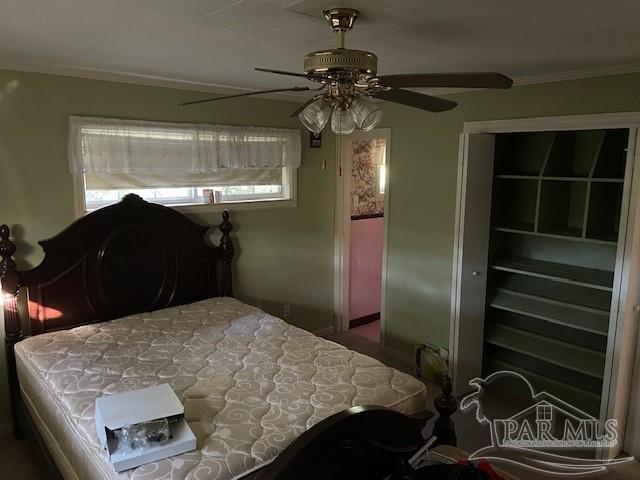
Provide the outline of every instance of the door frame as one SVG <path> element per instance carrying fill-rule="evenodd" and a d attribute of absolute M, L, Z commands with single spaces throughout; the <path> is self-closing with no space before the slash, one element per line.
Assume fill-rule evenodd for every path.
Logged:
<path fill-rule="evenodd" d="M 454 236 L 452 288 L 450 335 L 449 347 L 450 357 L 449 362 L 454 394 L 459 395 L 467 392 L 470 388 L 467 382 L 474 376 L 481 374 L 481 366 L 472 360 L 476 354 L 482 355 L 483 344 L 476 339 L 483 338 L 484 322 L 480 325 L 476 324 L 471 328 L 465 330 L 463 338 L 460 337 L 460 319 L 463 310 L 460 297 L 464 279 L 463 271 L 464 259 L 476 260 L 471 266 L 474 286 L 478 289 L 486 291 L 487 256 L 481 259 L 477 258 L 482 249 L 488 253 L 489 246 L 491 203 L 490 199 L 493 180 L 493 160 L 495 144 L 494 134 L 473 134 L 482 137 L 490 136 L 489 142 L 486 138 L 473 138 L 469 135 L 460 135 L 459 152 L 458 185 L 454 229 Z M 478 192 L 487 193 L 483 201 L 474 200 L 474 214 L 471 219 L 466 219 L 466 199 L 468 195 L 468 186 L 477 199 Z M 485 180 L 485 184 L 469 185 L 469 150 L 473 143 L 487 151 L 478 152 L 470 173 L 479 183 Z M 479 240 L 465 251 L 463 247 L 463 242 L 468 230 L 472 230 L 470 236 Z M 488 149 L 492 152 L 490 165 L 486 165 Z M 475 373 L 468 371 L 465 376 L 460 374 L 460 370 L 467 367 Z M 482 304 L 486 302 L 483 293 Z M 476 298 L 475 305 L 481 300 Z M 478 165 L 479 161 L 486 163 Z"/>
<path fill-rule="evenodd" d="M 341 332 L 349 329 L 349 279 L 351 202 L 350 198 L 351 160 L 349 148 L 352 139 L 369 139 L 384 138 L 386 142 L 386 149 L 385 162 L 386 166 L 384 209 L 384 229 L 382 265 L 382 284 L 380 314 L 380 345 L 384 347 L 387 259 L 388 221 L 388 212 L 390 192 L 389 186 L 390 182 L 391 134 L 391 128 L 379 128 L 366 132 L 358 131 L 345 136 L 336 136 L 338 156 L 336 167 L 335 212 L 334 265 L 334 328 L 336 332 Z"/>
<path fill-rule="evenodd" d="M 464 233 L 459 227 L 464 218 L 467 159 L 468 153 L 464 147 L 468 142 L 469 135 L 480 133 L 496 134 L 500 133 L 624 128 L 630 131 L 629 145 L 636 147 L 627 151 L 627 165 L 622 203 L 620 229 L 618 240 L 619 244 L 616 260 L 611 310 L 603 384 L 603 392 L 600 419 L 610 418 L 616 403 L 623 402 L 625 413 L 629 411 L 629 400 L 639 402 L 640 387 L 635 387 L 634 392 L 629 388 L 624 392 L 618 392 L 623 398 L 612 398 L 611 389 L 617 386 L 612 384 L 622 370 L 632 371 L 631 376 L 635 385 L 640 384 L 640 370 L 632 370 L 634 358 L 640 356 L 640 341 L 637 314 L 631 318 L 624 318 L 622 312 L 630 307 L 624 280 L 640 274 L 640 265 L 630 265 L 625 261 L 634 241 L 640 241 L 633 235 L 636 230 L 634 223 L 640 220 L 638 213 L 640 207 L 640 112 L 613 113 L 525 118 L 506 120 L 478 121 L 464 123 L 459 150 L 453 258 L 450 335 L 450 345 L 452 372 L 456 376 L 457 359 L 460 354 L 457 349 L 460 337 L 465 335 L 464 327 L 460 325 L 460 295 L 462 264 L 460 257 L 464 244 Z M 632 350 L 628 358 L 620 358 L 619 349 L 624 339 L 639 339 L 634 345 L 625 345 Z M 626 427 L 633 431 L 640 431 L 640 418 Z M 619 427 L 624 432 L 626 418 Z"/>

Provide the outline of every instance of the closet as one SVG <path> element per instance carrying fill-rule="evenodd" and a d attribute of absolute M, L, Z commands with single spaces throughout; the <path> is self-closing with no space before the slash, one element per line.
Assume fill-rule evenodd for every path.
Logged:
<path fill-rule="evenodd" d="M 465 123 L 465 133 L 461 136 L 454 248 L 451 335 L 451 369 L 456 395 L 470 391 L 470 380 L 504 370 L 519 372 L 532 384 L 536 393 L 547 391 L 598 419 L 617 418 L 623 436 L 637 335 L 640 306 L 640 181 L 635 152 L 640 114 L 627 127 L 614 114 L 597 116 L 592 127 L 578 128 L 589 123 L 588 116 Z M 610 456 L 618 453 L 618 446 L 598 455 Z M 575 121 L 575 128 L 566 128 Z"/>
<path fill-rule="evenodd" d="M 534 384 L 597 417 L 599 413 L 608 334 L 628 139 L 628 129 L 497 134 L 495 141 L 494 170 L 483 352 L 483 378 L 494 371 L 509 370 L 520 372 Z"/>

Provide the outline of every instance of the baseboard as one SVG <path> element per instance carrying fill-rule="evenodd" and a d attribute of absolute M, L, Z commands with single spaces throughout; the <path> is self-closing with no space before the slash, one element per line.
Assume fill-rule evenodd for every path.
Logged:
<path fill-rule="evenodd" d="M 379 312 L 357 318 L 349 321 L 349 328 L 353 328 L 367 324 L 375 321 L 380 319 L 380 312 Z"/>
<path fill-rule="evenodd" d="M 383 355 L 386 355 L 402 363 L 411 368 L 415 368 L 415 357 L 411 355 L 399 351 L 389 347 L 384 346 L 381 350 Z"/>
<path fill-rule="evenodd" d="M 334 333 L 335 333 L 335 329 L 333 326 L 329 326 L 324 328 L 313 331 L 312 333 L 317 336 L 321 337 L 325 337 Z"/>
<path fill-rule="evenodd" d="M 13 432 L 13 426 L 12 422 L 7 422 L 3 423 L 0 423 L 0 435 L 2 436 L 10 434 Z"/>

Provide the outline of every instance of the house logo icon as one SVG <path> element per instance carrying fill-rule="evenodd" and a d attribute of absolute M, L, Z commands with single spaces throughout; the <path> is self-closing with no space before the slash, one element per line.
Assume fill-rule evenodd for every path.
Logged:
<path fill-rule="evenodd" d="M 473 453 L 469 459 L 483 459 L 515 463 L 526 468 L 549 474 L 577 476 L 600 472 L 611 466 L 633 460 L 633 457 L 604 460 L 595 459 L 599 453 L 618 444 L 617 422 L 614 418 L 603 422 L 570 404 L 544 391 L 536 393 L 528 380 L 518 373 L 510 371 L 499 371 L 483 379 L 477 378 L 469 382 L 477 390 L 462 399 L 460 406 L 463 411 L 475 410 L 477 421 L 490 426 L 492 444 Z M 509 392 L 517 401 L 511 400 L 511 395 L 504 393 Z"/>

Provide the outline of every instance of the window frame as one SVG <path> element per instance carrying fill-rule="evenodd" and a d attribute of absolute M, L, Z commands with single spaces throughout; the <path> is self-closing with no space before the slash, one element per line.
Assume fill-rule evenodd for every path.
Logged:
<path fill-rule="evenodd" d="M 220 212 L 226 209 L 232 208 L 235 210 L 255 210 L 281 208 L 297 208 L 297 168 L 289 167 L 284 167 L 282 179 L 283 198 L 279 199 L 269 198 L 256 198 L 251 200 L 241 199 L 228 201 L 215 204 L 204 203 L 170 204 L 165 206 L 172 208 L 182 213 L 192 214 L 214 212 Z M 104 207 L 102 206 L 92 210 L 87 210 L 86 205 L 85 189 L 86 187 L 84 175 L 76 174 L 72 174 L 74 189 L 74 206 L 76 219 Z M 108 203 L 104 205 L 105 207 L 114 203 Z"/>

